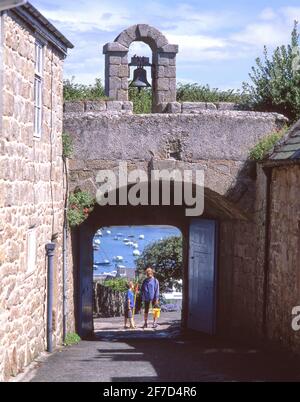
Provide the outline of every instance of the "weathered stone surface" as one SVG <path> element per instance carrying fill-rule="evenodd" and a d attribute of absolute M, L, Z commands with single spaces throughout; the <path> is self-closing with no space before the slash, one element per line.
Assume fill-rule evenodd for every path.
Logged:
<path fill-rule="evenodd" d="M 145 24 L 138 24 L 137 27 L 137 33 L 139 38 L 143 38 L 148 36 L 149 28 L 150 28 L 149 25 Z"/>
<path fill-rule="evenodd" d="M 106 111 L 107 109 L 107 105 L 105 101 L 88 101 L 86 102 L 85 103 L 85 111 L 94 111 L 99 112 Z M 68 105 L 68 103 L 65 103 L 65 105 Z"/>
<path fill-rule="evenodd" d="M 181 109 L 182 107 L 181 103 L 177 102 L 172 102 L 168 103 L 168 104 L 166 112 L 169 113 L 181 113 Z"/>
<path fill-rule="evenodd" d="M 176 78 L 176 67 L 174 66 L 169 66 L 164 68 L 164 76 L 167 78 Z"/>
<path fill-rule="evenodd" d="M 177 45 L 167 44 L 165 45 L 160 48 L 159 47 L 159 52 L 169 53 L 171 54 L 175 54 L 179 52 L 179 46 Z"/>
<path fill-rule="evenodd" d="M 157 81 L 157 90 L 160 91 L 168 91 L 169 89 L 169 79 L 167 78 L 158 78 Z"/>
<path fill-rule="evenodd" d="M 122 106 L 122 110 L 131 111 L 133 110 L 133 103 L 129 101 L 125 102 L 123 102 Z"/>
<path fill-rule="evenodd" d="M 104 44 L 103 50 L 103 54 L 119 52 L 117 53 L 126 53 L 128 52 L 128 48 L 119 43 L 115 42 L 112 42 L 105 45 Z"/>
<path fill-rule="evenodd" d="M 118 66 L 120 65 L 122 60 L 121 56 L 110 56 L 109 59 L 109 64 L 112 65 L 118 65 Z"/>
<path fill-rule="evenodd" d="M 121 78 L 126 78 L 127 82 L 128 82 L 129 73 L 129 69 L 127 65 L 121 65 L 120 67 L 119 65 L 118 76 Z"/>
<path fill-rule="evenodd" d="M 107 110 L 110 111 L 120 111 L 122 110 L 122 106 L 124 104 L 120 101 L 107 101 Z"/>
<path fill-rule="evenodd" d="M 299 186 L 300 174 L 300 165 L 286 165 L 288 166 L 276 167 L 272 170 L 272 175 L 270 225 L 269 278 L 269 291 L 267 295 L 267 311 L 268 337 L 276 346 L 281 345 L 299 353 L 300 337 L 300 331 L 295 331 L 291 329 L 291 325 L 292 311 L 295 306 L 300 306 L 300 296 L 299 292 L 300 278 L 299 252 L 300 240 L 300 190 Z"/>
<path fill-rule="evenodd" d="M 93 285 L 94 310 L 94 314 L 98 317 L 119 317 L 124 316 L 124 308 L 125 300 L 124 293 L 115 291 L 99 282 L 95 281 Z"/>
<path fill-rule="evenodd" d="M 84 102 L 80 102 L 82 101 L 78 102 L 66 102 L 64 105 L 64 113 L 79 113 L 84 112 L 85 108 L 85 106 Z"/>
<path fill-rule="evenodd" d="M 206 103 L 206 109 L 209 110 L 216 110 L 217 108 L 217 106 L 213 103 Z"/>
<path fill-rule="evenodd" d="M 2 119 L 3 129 L 0 145 L 0 382 L 21 371 L 41 352 L 45 350 L 45 335 L 46 321 L 45 308 L 46 292 L 45 287 L 47 272 L 45 261 L 45 245 L 51 238 L 52 234 L 58 233 L 55 256 L 54 307 L 57 313 L 54 320 L 55 329 L 53 335 L 54 346 L 62 343 L 62 243 L 64 196 L 65 191 L 64 184 L 62 154 L 63 78 L 63 57 L 50 46 L 44 48 L 43 109 L 42 134 L 39 140 L 34 140 L 34 76 L 35 38 L 28 26 L 13 13 L 2 16 L 1 25 L 4 33 L 3 50 L 3 79 L 4 85 L 2 93 L 4 107 Z M 36 266 L 30 273 L 27 264 L 27 233 L 34 225 L 36 229 Z M 74 330 L 73 287 L 73 279 L 70 271 L 67 279 L 68 287 L 68 331 Z M 84 103 L 66 104 L 66 111 L 74 113 L 84 112 Z"/>
<path fill-rule="evenodd" d="M 196 111 L 199 111 L 206 110 L 206 102 L 183 102 L 182 107 L 182 112 L 185 113 L 192 113 Z"/>
<path fill-rule="evenodd" d="M 238 108 L 236 104 L 231 102 L 220 102 L 216 104 L 216 105 L 219 111 L 220 110 L 237 110 L 237 108 Z"/>
<path fill-rule="evenodd" d="M 161 102 L 163 103 L 159 103 L 157 106 L 156 113 L 165 113 L 167 111 L 168 103 L 166 102 Z"/>
<path fill-rule="evenodd" d="M 150 156 L 149 149 L 156 155 L 167 145 L 170 140 L 179 140 L 184 144 L 183 161 L 208 159 L 221 160 L 246 161 L 249 155 L 249 151 L 262 137 L 271 132 L 284 123 L 284 119 L 280 120 L 278 115 L 265 113 L 245 112 L 226 112 L 203 110 L 198 114 L 165 114 L 112 116 L 108 118 L 104 115 L 92 116 L 73 115 L 65 118 L 65 129 L 74 136 L 74 144 L 78 143 L 78 153 L 75 157 L 81 160 L 99 160 L 104 159 L 110 154 L 110 160 L 129 159 L 149 160 Z M 165 110 L 168 104 L 161 105 L 161 110 Z M 86 129 L 87 119 L 91 128 Z M 90 147 L 91 142 L 96 146 Z M 135 139 L 138 132 L 138 141 Z M 119 109 L 121 104 L 117 102 Z M 106 133 L 100 136 L 99 133 Z"/>

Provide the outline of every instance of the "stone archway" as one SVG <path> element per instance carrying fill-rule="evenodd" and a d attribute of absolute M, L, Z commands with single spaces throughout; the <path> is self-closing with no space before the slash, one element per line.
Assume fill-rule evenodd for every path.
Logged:
<path fill-rule="evenodd" d="M 106 95 L 113 100 L 124 101 L 128 101 L 128 80 L 129 76 L 128 53 L 130 45 L 135 41 L 140 41 L 150 46 L 152 53 L 152 62 L 153 112 L 159 111 L 159 105 L 163 103 L 176 102 L 176 56 L 178 52 L 178 45 L 171 45 L 163 34 L 155 28 L 145 24 L 139 24 L 130 27 L 122 32 L 114 41 L 105 45 L 103 49 L 105 56 L 105 85 Z"/>

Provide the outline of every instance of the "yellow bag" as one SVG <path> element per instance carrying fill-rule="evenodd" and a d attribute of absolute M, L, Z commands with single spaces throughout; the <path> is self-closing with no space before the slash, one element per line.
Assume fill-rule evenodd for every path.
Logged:
<path fill-rule="evenodd" d="M 157 319 L 160 317 L 161 309 L 159 308 L 153 308 L 153 316 L 156 320 Z"/>

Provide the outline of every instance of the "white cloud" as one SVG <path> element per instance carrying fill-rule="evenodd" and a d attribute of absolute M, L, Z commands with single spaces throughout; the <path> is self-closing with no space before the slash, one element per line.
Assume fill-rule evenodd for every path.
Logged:
<path fill-rule="evenodd" d="M 259 18 L 259 19 L 268 21 L 273 20 L 275 19 L 277 15 L 273 8 L 266 8 L 260 13 Z"/>
<path fill-rule="evenodd" d="M 292 24 L 295 20 L 300 21 L 300 7 L 285 7 L 281 9 L 281 11 L 283 14 L 288 24 Z"/>
<path fill-rule="evenodd" d="M 38 7 L 75 45 L 75 49 L 71 52 L 66 62 L 66 76 L 75 75 L 78 82 L 93 83 L 95 77 L 104 77 L 104 58 L 102 54 L 102 46 L 106 43 L 113 40 L 122 30 L 135 23 L 142 22 L 155 26 L 163 32 L 171 43 L 179 44 L 178 65 L 178 74 L 183 82 L 190 81 L 185 76 L 198 75 L 195 66 L 204 66 L 208 64 L 221 65 L 221 61 L 228 63 L 233 60 L 233 75 L 238 62 L 243 61 L 245 68 L 248 59 L 250 67 L 255 57 L 261 54 L 264 44 L 271 49 L 276 46 L 288 43 L 290 39 L 290 33 L 295 19 L 300 20 L 300 7 L 285 7 L 277 8 L 273 7 L 263 8 L 254 16 L 239 13 L 235 10 L 226 10 L 218 9 L 211 11 L 202 10 L 200 4 L 172 3 L 158 0 L 141 3 L 139 7 L 133 5 L 132 1 L 125 2 L 121 0 L 110 1 L 80 0 L 74 1 L 66 0 L 55 8 Z M 151 57 L 151 50 L 142 43 L 134 43 L 130 49 L 130 56 L 136 53 Z M 249 71 L 245 71 L 245 78 Z M 200 78 L 192 80 L 198 82 Z"/>
<path fill-rule="evenodd" d="M 289 43 L 291 31 L 293 27 L 293 20 L 300 20 L 300 7 L 283 7 L 276 10 L 269 8 L 262 11 L 258 17 L 258 21 L 250 23 L 241 31 L 230 36 L 234 41 L 248 45 L 255 49 L 260 49 L 265 45 L 270 47 L 274 47 Z"/>
<path fill-rule="evenodd" d="M 62 3 L 62 6 L 56 9 L 50 9 L 41 10 L 48 18 L 64 26 L 64 31 L 87 32 L 96 29 L 103 31 L 111 32 L 123 25 L 125 28 L 130 22 L 130 16 L 129 11 L 122 2 L 116 3 L 102 1 L 97 3 L 93 0 L 87 0 L 85 1 L 78 1 L 75 6 L 73 2 L 66 2 Z"/>

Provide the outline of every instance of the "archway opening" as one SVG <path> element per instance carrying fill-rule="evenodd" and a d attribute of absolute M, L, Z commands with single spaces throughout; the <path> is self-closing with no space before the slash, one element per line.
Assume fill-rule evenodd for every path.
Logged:
<path fill-rule="evenodd" d="M 86 221 L 80 227 L 78 231 L 77 263 L 78 280 L 78 298 L 76 302 L 78 307 L 77 323 L 78 333 L 84 338 L 89 338 L 93 332 L 93 275 L 94 255 L 93 244 L 97 230 L 110 227 L 151 226 L 159 226 L 166 225 L 178 228 L 182 234 L 183 262 L 182 329 L 195 329 L 210 334 L 223 332 L 223 311 L 231 308 L 231 300 L 226 296 L 232 290 L 231 273 L 232 269 L 223 270 L 224 262 L 220 260 L 221 255 L 233 254 L 231 238 L 222 236 L 218 237 L 217 231 L 224 234 L 224 230 L 228 226 L 226 222 L 230 222 L 236 216 L 240 219 L 238 214 L 223 197 L 205 189 L 205 207 L 203 215 L 193 218 L 186 216 L 186 205 L 166 205 L 159 203 L 159 205 L 109 205 L 103 206 L 97 205 Z M 102 257 L 107 260 L 120 254 L 115 253 L 111 257 L 108 253 Z M 219 276 L 224 276 L 224 280 L 218 280 Z M 174 194 L 174 189 L 171 185 L 171 194 Z M 122 322 L 119 317 L 119 328 Z M 200 296 L 204 298 L 200 304 Z M 118 193 L 117 201 L 121 195 Z M 197 287 L 193 286 L 197 283 Z M 218 286 L 221 282 L 222 286 Z"/>
<path fill-rule="evenodd" d="M 99 335 L 104 335 L 110 332 L 116 333 L 130 331 L 138 334 L 155 332 L 155 335 L 168 337 L 176 332 L 180 331 L 182 315 L 183 285 L 184 274 L 183 263 L 183 238 L 182 233 L 177 227 L 166 225 L 136 225 L 132 226 L 110 226 L 102 227 L 96 231 L 93 241 L 94 257 L 93 271 L 94 325 L 94 332 Z M 148 316 L 147 327 L 145 329 L 145 308 L 147 312 L 147 295 L 142 283 L 146 280 L 145 268 L 153 267 L 155 280 L 159 286 L 158 306 L 160 318 L 155 322 L 156 306 L 151 302 Z M 126 298 L 129 283 L 133 283 L 132 294 L 134 301 L 134 305 L 129 312 L 133 317 L 132 321 L 123 319 L 128 313 Z M 134 332 L 130 325 L 135 325 Z"/>
<path fill-rule="evenodd" d="M 131 85 L 134 79 L 134 73 L 137 67 L 138 66 L 130 66 L 129 68 L 129 100 L 133 102 L 133 112 L 136 114 L 147 114 L 152 112 L 153 108 L 153 88 L 154 82 L 152 74 L 152 67 L 147 65 L 142 68 L 146 71 L 147 80 L 151 87 L 146 87 L 139 91 L 138 88 L 132 87 Z M 136 56 L 144 58 L 149 59 L 149 64 L 153 64 L 153 54 L 151 49 L 148 45 L 141 41 L 134 41 L 130 46 L 128 55 L 129 65 L 131 64 L 131 62 Z"/>

